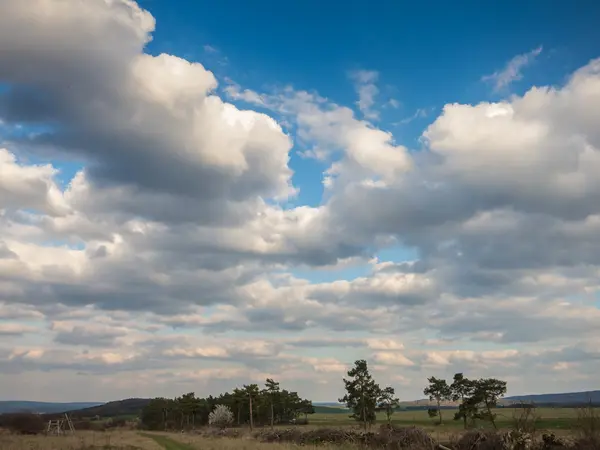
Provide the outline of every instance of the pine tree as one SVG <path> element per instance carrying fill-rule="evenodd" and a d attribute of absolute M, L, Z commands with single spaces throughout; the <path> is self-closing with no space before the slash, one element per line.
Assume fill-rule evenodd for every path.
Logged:
<path fill-rule="evenodd" d="M 365 431 L 368 425 L 372 424 L 376 418 L 376 413 L 377 401 L 380 395 L 381 391 L 378 385 L 373 379 L 368 370 L 367 362 L 364 360 L 357 360 L 354 367 L 346 373 L 350 379 L 343 379 L 347 393 L 343 398 L 338 400 L 345 404 L 348 408 L 352 409 L 353 413 L 350 417 L 358 421 L 363 422 Z"/>

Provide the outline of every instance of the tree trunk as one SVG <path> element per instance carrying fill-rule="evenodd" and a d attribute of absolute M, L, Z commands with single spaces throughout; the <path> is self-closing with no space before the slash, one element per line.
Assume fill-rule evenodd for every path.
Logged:
<path fill-rule="evenodd" d="M 364 430 L 366 433 L 367 429 L 367 425 L 366 410 L 365 403 L 364 392 L 362 392 L 362 413 L 364 424 Z"/>
<path fill-rule="evenodd" d="M 437 403 L 438 407 L 439 423 L 441 426 L 442 422 L 442 418 L 441 403 L 439 399 L 438 399 Z"/>
<path fill-rule="evenodd" d="M 467 427 L 467 420 L 466 413 L 464 409 L 464 396 L 462 396 L 461 399 L 463 407 L 463 413 L 462 411 L 463 418 L 464 428 L 466 431 Z"/>
<path fill-rule="evenodd" d="M 241 409 L 241 405 L 242 404 L 238 403 L 237 408 L 237 425 L 240 426 L 240 419 Z"/>
<path fill-rule="evenodd" d="M 275 428 L 274 427 L 274 407 L 272 399 L 271 400 L 271 429 Z"/>
<path fill-rule="evenodd" d="M 253 428 L 253 408 L 252 401 L 252 397 L 250 394 L 249 399 L 249 406 L 250 424 L 250 429 L 252 432 Z"/>
<path fill-rule="evenodd" d="M 488 413 L 490 420 L 491 421 L 494 428 L 495 429 L 497 429 L 494 418 L 492 414 L 490 406 L 486 398 L 485 402 Z"/>

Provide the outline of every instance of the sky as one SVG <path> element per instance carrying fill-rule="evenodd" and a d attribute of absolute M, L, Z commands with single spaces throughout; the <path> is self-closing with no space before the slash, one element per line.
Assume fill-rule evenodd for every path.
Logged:
<path fill-rule="evenodd" d="M 0 2 L 0 400 L 101 401 L 138 397 L 215 394 L 270 377 L 312 401 L 334 401 L 343 395 L 343 377 L 356 359 L 366 359 L 377 382 L 394 387 L 402 400 L 422 399 L 427 377 L 494 377 L 508 381 L 508 395 L 595 390 L 600 366 L 600 39 L 598 2 L 506 2 L 478 3 L 362 1 L 328 2 L 116 0 Z"/>

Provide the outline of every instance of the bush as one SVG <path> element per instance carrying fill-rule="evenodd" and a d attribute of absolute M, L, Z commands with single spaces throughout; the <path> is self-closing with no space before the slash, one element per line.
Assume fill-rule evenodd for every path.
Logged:
<path fill-rule="evenodd" d="M 366 432 L 336 428 L 321 428 L 304 431 L 298 428 L 267 430 L 258 431 L 254 436 L 262 442 L 278 442 L 293 443 L 299 445 L 346 445 L 361 446 L 367 448 L 404 449 L 419 450 L 434 450 L 436 446 L 435 442 L 424 430 L 414 427 L 397 428 L 385 426 L 381 428 L 380 433 Z"/>
<path fill-rule="evenodd" d="M 591 403 L 584 407 L 577 408 L 576 428 L 582 438 L 586 441 L 597 444 L 600 448 L 600 414 L 596 408 Z"/>
<path fill-rule="evenodd" d="M 5 428 L 15 433 L 22 434 L 36 434 L 44 432 L 46 428 L 46 423 L 40 415 L 28 413 L 16 413 L 14 414 L 8 414 L 0 415 L 0 428 Z"/>
<path fill-rule="evenodd" d="M 214 426 L 221 428 L 225 428 L 229 426 L 233 423 L 234 419 L 234 415 L 228 407 L 224 405 L 216 405 L 213 411 L 209 415 L 209 425 Z"/>

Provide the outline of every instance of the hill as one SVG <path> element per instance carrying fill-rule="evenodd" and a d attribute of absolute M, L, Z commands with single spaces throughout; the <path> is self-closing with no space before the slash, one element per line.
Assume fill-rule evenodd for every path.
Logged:
<path fill-rule="evenodd" d="M 75 418 L 92 417 L 96 416 L 105 417 L 130 416 L 139 415 L 144 407 L 149 403 L 151 399 L 139 398 L 132 398 L 122 400 L 109 402 L 107 403 L 90 407 L 68 411 L 69 415 Z"/>
<path fill-rule="evenodd" d="M 341 403 L 337 402 L 312 402 L 313 406 L 320 406 L 338 408 L 345 408 L 345 405 Z"/>
<path fill-rule="evenodd" d="M 581 405 L 589 403 L 597 404 L 600 403 L 600 390 L 596 390 L 594 391 L 590 391 L 567 393 L 543 394 L 514 396 L 506 397 L 504 400 L 514 403 L 518 402 L 529 403 L 534 403 L 538 405 Z"/>
<path fill-rule="evenodd" d="M 342 405 L 336 407 L 332 406 L 327 406 L 320 404 L 313 404 L 313 406 L 315 413 L 320 414 L 348 414 L 350 413 L 348 409 L 347 409 Z"/>
<path fill-rule="evenodd" d="M 75 402 L 63 403 L 47 402 L 25 401 L 0 401 L 0 414 L 9 413 L 29 412 L 47 414 L 58 413 L 92 407 L 95 407 L 103 403 L 97 402 Z"/>

